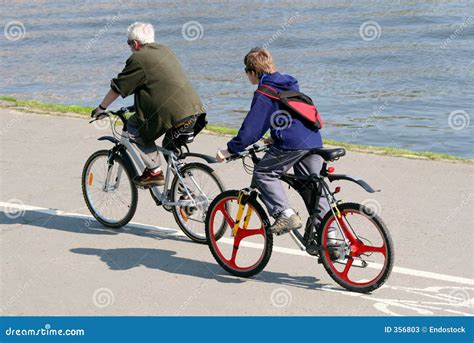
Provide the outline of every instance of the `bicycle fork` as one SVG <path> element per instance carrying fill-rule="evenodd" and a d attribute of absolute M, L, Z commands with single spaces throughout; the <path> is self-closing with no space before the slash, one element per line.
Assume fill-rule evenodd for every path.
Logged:
<path fill-rule="evenodd" d="M 342 238 L 344 242 L 342 246 L 337 248 L 338 251 L 341 257 L 339 259 L 343 260 L 346 256 L 350 255 L 350 245 L 354 242 L 359 240 L 356 234 L 349 229 L 343 221 L 343 217 L 337 205 L 341 201 L 337 201 L 333 193 L 330 191 L 328 186 L 324 182 L 323 184 L 322 191 L 330 206 L 330 210 L 334 216 L 337 229 Z M 334 238 L 337 235 L 334 231 Z"/>
<path fill-rule="evenodd" d="M 239 191 L 238 200 L 238 209 L 236 217 L 234 221 L 234 225 L 232 229 L 232 237 L 235 237 L 239 228 L 239 225 L 243 215 L 245 207 L 251 197 L 256 198 L 257 194 L 256 190 L 246 188 Z M 253 212 L 252 207 L 249 206 L 246 214 L 244 218 L 243 229 L 247 229 L 250 221 L 250 218 Z"/>
<path fill-rule="evenodd" d="M 109 185 L 111 181 L 114 163 L 114 156 L 116 152 L 116 151 L 115 147 L 110 150 L 109 151 L 107 161 L 107 173 L 104 185 L 103 187 L 103 191 L 106 192 L 113 191 L 119 187 L 120 182 L 123 170 L 122 166 L 119 164 L 118 166 L 117 175 L 115 179 L 115 183 L 112 187 L 110 186 Z"/>

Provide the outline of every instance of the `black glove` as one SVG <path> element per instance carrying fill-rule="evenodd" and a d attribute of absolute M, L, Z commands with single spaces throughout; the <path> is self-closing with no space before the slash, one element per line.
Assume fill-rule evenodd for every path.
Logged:
<path fill-rule="evenodd" d="M 105 114 L 107 110 L 99 105 L 98 107 L 94 109 L 91 113 L 91 117 L 96 118 L 100 117 L 101 114 Z"/>

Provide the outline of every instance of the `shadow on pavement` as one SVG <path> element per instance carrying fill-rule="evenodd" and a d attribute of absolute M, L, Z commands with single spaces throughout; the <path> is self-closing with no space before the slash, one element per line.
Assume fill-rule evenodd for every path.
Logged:
<path fill-rule="evenodd" d="M 188 275 L 206 279 L 214 279 L 219 282 L 230 283 L 261 282 L 300 287 L 308 289 L 320 289 L 324 284 L 318 283 L 319 279 L 312 276 L 292 276 L 287 273 L 264 271 L 249 279 L 235 277 L 228 274 L 216 263 L 211 263 L 177 256 L 175 251 L 155 249 L 137 248 L 99 249 L 91 248 L 76 248 L 69 251 L 78 254 L 98 256 L 112 270 L 126 270 L 140 266 L 176 274 Z M 108 235 L 129 234 L 161 240 L 169 239 L 200 246 L 184 237 L 174 235 L 177 231 L 173 229 L 152 230 L 135 227 L 131 224 L 119 229 L 110 229 L 102 225 L 92 218 L 76 216 L 56 215 L 39 210 L 26 210 L 17 218 L 12 218 L 0 210 L 0 225 L 7 226 L 26 225 L 44 229 L 57 230 L 79 234 Z M 201 245 L 203 249 L 208 250 L 207 246 Z"/>
<path fill-rule="evenodd" d="M 315 289 L 322 288 L 323 284 L 318 283 L 319 279 L 311 276 L 301 276 L 295 277 L 291 276 L 287 273 L 282 273 L 263 271 L 253 278 L 248 279 L 235 277 L 226 273 L 217 263 L 211 263 L 177 256 L 175 251 L 159 249 L 135 248 L 99 249 L 93 248 L 77 248 L 70 251 L 74 253 L 95 256 L 108 265 L 111 270 L 127 270 L 141 266 L 152 269 L 156 269 L 175 274 L 179 274 L 208 279 L 214 279 L 219 282 L 230 283 L 261 282 L 300 287 L 308 289 Z M 204 245 L 203 248 L 208 249 Z"/>
<path fill-rule="evenodd" d="M 187 237 L 176 236 L 177 229 L 166 229 L 152 230 L 152 225 L 150 225 L 150 229 L 142 228 L 129 224 L 124 227 L 117 229 L 108 228 L 104 226 L 91 217 L 83 217 L 74 215 L 68 216 L 63 214 L 59 215 L 33 210 L 26 210 L 17 218 L 11 218 L 4 212 L 0 210 L 0 225 L 27 225 L 46 229 L 50 229 L 81 234 L 108 235 L 130 234 L 143 237 L 148 237 L 156 239 L 170 239 L 180 241 L 185 241 L 193 244 Z"/>

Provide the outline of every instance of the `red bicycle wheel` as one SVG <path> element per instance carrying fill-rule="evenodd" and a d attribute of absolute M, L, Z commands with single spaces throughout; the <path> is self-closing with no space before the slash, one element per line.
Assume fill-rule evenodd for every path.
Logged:
<path fill-rule="evenodd" d="M 354 203 L 345 203 L 338 206 L 340 217 L 334 215 L 330 211 L 323 219 L 319 229 L 318 236 L 319 243 L 324 249 L 321 255 L 321 259 L 326 270 L 337 283 L 349 290 L 364 293 L 370 292 L 380 287 L 390 275 L 393 266 L 394 254 L 393 244 L 388 230 L 380 218 L 368 208 L 362 205 Z"/>
<path fill-rule="evenodd" d="M 250 199 L 245 206 L 243 210 L 237 226 L 235 226 L 237 215 L 239 212 L 238 198 L 239 194 L 239 190 L 231 190 L 222 193 L 214 199 L 209 207 L 206 220 L 206 236 L 210 250 L 219 265 L 231 274 L 242 277 L 248 277 L 257 274 L 265 267 L 269 260 L 271 255 L 273 242 L 272 235 L 269 229 L 269 223 L 268 218 L 264 210 L 258 202 L 254 199 Z M 223 220 L 224 219 L 226 227 L 223 235 L 220 228 Z"/>

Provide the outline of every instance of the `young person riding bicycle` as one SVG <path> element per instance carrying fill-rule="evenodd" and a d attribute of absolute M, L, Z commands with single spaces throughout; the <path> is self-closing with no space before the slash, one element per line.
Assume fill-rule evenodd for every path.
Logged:
<path fill-rule="evenodd" d="M 302 175 L 319 174 L 322 167 L 323 159 L 318 155 L 308 154 L 308 150 L 322 147 L 322 138 L 318 128 L 305 120 L 289 113 L 279 101 L 272 98 L 260 91 L 262 86 L 269 88 L 277 92 L 290 91 L 300 92 L 298 82 L 293 76 L 278 73 L 269 50 L 262 48 L 254 48 L 244 57 L 245 72 L 250 82 L 260 87 L 254 94 L 250 109 L 242 124 L 236 137 L 229 141 L 225 150 L 218 150 L 216 158 L 221 161 L 233 154 L 241 152 L 262 138 L 269 129 L 272 138 L 265 141 L 273 143 L 271 147 L 254 169 L 251 186 L 258 189 L 262 195 L 262 199 L 270 215 L 274 217 L 275 221 L 271 228 L 272 232 L 279 235 L 302 227 L 302 221 L 296 212 L 292 209 L 279 177 L 293 168 L 295 173 Z M 319 206 L 323 216 L 329 209 L 329 205 L 326 199 L 322 196 Z"/>
<path fill-rule="evenodd" d="M 136 113 L 128 121 L 127 126 L 130 140 L 140 154 L 145 164 L 146 168 L 141 176 L 134 178 L 134 182 L 140 186 L 164 185 L 164 176 L 160 166 L 160 156 L 154 141 L 164 134 L 163 145 L 165 149 L 175 150 L 185 143 L 190 143 L 194 137 L 206 124 L 203 104 L 187 77 L 175 55 L 168 47 L 154 42 L 154 30 L 152 24 L 136 22 L 128 27 L 128 37 L 127 44 L 131 47 L 132 54 L 127 60 L 124 69 L 111 82 L 111 87 L 99 106 L 93 110 L 91 116 L 96 117 L 106 111 L 107 107 L 120 95 L 124 98 L 134 93 L 134 105 Z"/>

